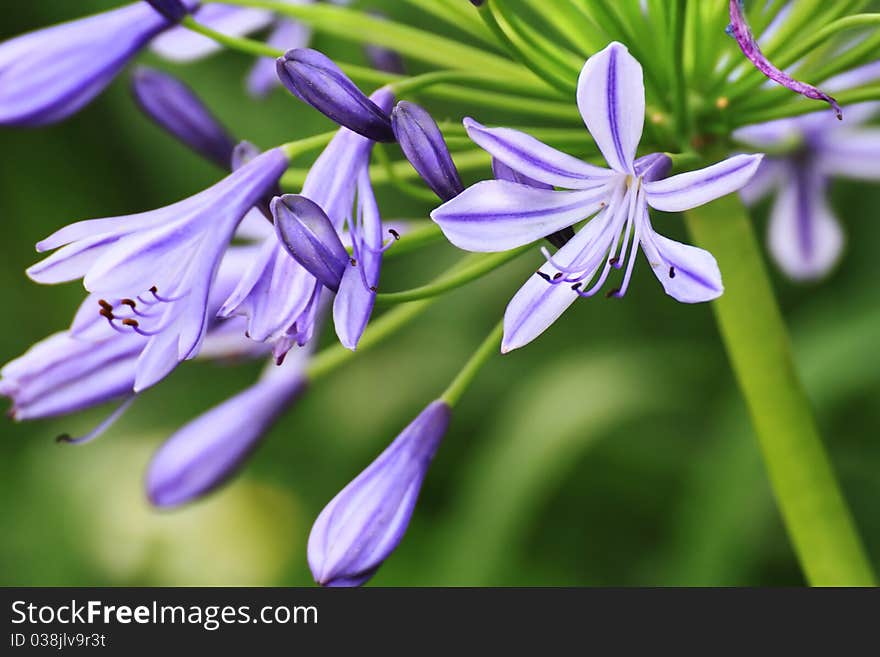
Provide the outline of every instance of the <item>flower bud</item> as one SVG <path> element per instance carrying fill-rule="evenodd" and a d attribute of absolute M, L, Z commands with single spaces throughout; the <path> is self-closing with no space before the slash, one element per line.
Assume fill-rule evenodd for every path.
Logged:
<path fill-rule="evenodd" d="M 427 111 L 418 105 L 404 100 L 397 104 L 392 113 L 392 128 L 404 154 L 422 178 L 441 200 L 448 201 L 463 192 L 463 186 L 440 129 Z"/>
<path fill-rule="evenodd" d="M 304 196 L 289 194 L 273 199 L 271 206 L 278 239 L 290 255 L 325 286 L 335 292 L 338 290 L 349 256 L 332 223 L 320 206 Z"/>
<path fill-rule="evenodd" d="M 358 88 L 332 60 L 316 50 L 302 48 L 290 50 L 276 62 L 278 76 L 285 87 L 300 99 L 316 108 L 336 123 L 375 141 L 386 142 L 395 141 L 389 116 L 365 95 Z"/>
<path fill-rule="evenodd" d="M 140 66 L 133 74 L 131 88 L 136 103 L 151 120 L 196 152 L 225 170 L 229 168 L 235 142 L 210 111 L 188 86 L 168 74 Z"/>
<path fill-rule="evenodd" d="M 449 424 L 451 409 L 445 402 L 437 400 L 427 406 L 378 458 L 336 496 L 323 510 L 312 528 L 308 545 L 308 561 L 316 581 L 323 586 L 359 586 L 371 577 L 402 540 L 417 500 L 424 477 Z"/>

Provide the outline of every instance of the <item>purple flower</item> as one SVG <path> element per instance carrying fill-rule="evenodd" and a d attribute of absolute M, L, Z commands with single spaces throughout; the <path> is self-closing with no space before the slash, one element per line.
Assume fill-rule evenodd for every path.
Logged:
<path fill-rule="evenodd" d="M 355 348 L 372 312 L 384 246 L 382 223 L 369 178 L 369 162 L 373 142 L 343 127 L 313 164 L 300 193 L 322 209 L 338 235 L 342 236 L 347 224 L 353 252 L 339 281 L 333 311 L 336 332 L 342 344 L 351 349 Z M 267 238 L 259 257 L 221 310 L 222 317 L 243 314 L 249 317 L 248 333 L 254 340 L 275 342 L 276 355 L 281 357 L 292 344 L 305 344 L 313 334 L 314 318 L 324 285 L 318 280 L 317 274 L 327 282 L 335 280 L 335 276 L 328 279 L 321 268 L 311 272 L 302 265 L 311 260 L 302 253 L 307 244 L 286 244 L 284 240 L 298 231 L 287 204 L 295 197 L 288 196 L 274 203 L 277 237 Z M 372 100 L 388 112 L 394 99 L 389 90 L 381 89 L 372 95 Z"/>
<path fill-rule="evenodd" d="M 225 170 L 229 169 L 235 142 L 222 125 L 190 88 L 172 76 L 149 68 L 139 67 L 132 76 L 132 93 L 138 105 L 149 118 L 193 150 Z"/>
<path fill-rule="evenodd" d="M 139 2 L 121 8 L 26 34 L 0 45 L 0 125 L 23 126 L 40 126 L 60 121 L 80 110 L 98 95 L 136 54 L 152 39 L 173 24 L 147 3 Z M 187 0 L 185 5 L 189 10 L 196 5 L 196 0 Z"/>
<path fill-rule="evenodd" d="M 491 252 L 517 248 L 593 216 L 553 257 L 545 251 L 547 262 L 517 293 L 506 310 L 503 352 L 525 345 L 546 330 L 578 297 L 591 297 L 601 289 L 612 270 L 627 267 L 621 284 L 607 296 L 623 297 L 628 287 L 640 245 L 667 294 L 684 303 L 706 302 L 719 296 L 723 289 L 717 263 L 708 252 L 670 240 L 653 231 L 647 208 L 668 212 L 686 211 L 738 190 L 749 181 L 762 159 L 760 155 L 738 155 L 705 169 L 661 179 L 668 170 L 669 160 L 661 154 L 635 160 L 643 126 L 645 102 L 642 68 L 622 44 L 613 43 L 587 61 L 579 78 L 577 97 L 583 120 L 611 168 L 599 168 L 556 150 L 523 133 L 505 128 L 487 128 L 470 119 L 464 119 L 469 136 L 499 161 L 530 179 L 570 191 L 555 191 L 504 180 L 481 181 L 431 213 L 451 243 L 470 251 Z"/>
<path fill-rule="evenodd" d="M 124 333 L 133 332 L 149 339 L 138 360 L 134 391 L 140 391 L 162 379 L 180 362 L 197 354 L 210 319 L 208 300 L 222 257 L 243 217 L 277 182 L 287 168 L 288 160 L 282 149 L 273 149 L 256 158 L 212 187 L 190 198 L 158 210 L 127 216 L 77 222 L 62 229 L 36 245 L 39 252 L 57 249 L 51 256 L 29 268 L 28 275 L 37 282 L 51 284 L 83 278 L 84 285 L 98 300 L 93 309 L 115 330 Z"/>
<path fill-rule="evenodd" d="M 392 126 L 394 134 L 403 152 L 416 171 L 441 200 L 448 201 L 462 192 L 464 188 L 441 131 L 429 113 L 417 104 L 401 100 L 395 107 L 392 113 Z"/>
<path fill-rule="evenodd" d="M 308 561 L 315 580 L 323 586 L 359 586 L 371 578 L 402 540 L 415 506 L 423 480 L 448 426 L 451 410 L 444 401 L 434 401 L 413 420 L 380 456 L 338 494 L 321 512 L 312 529 L 308 544 Z"/>
<path fill-rule="evenodd" d="M 387 142 L 395 141 L 389 114 L 390 108 L 384 110 L 364 95 L 333 61 L 316 50 L 302 48 L 290 50 L 277 60 L 277 74 L 282 83 L 291 93 L 317 109 L 335 122 L 374 141 Z"/>
<path fill-rule="evenodd" d="M 773 257 L 784 273 L 793 279 L 804 281 L 822 278 L 830 272 L 841 256 L 845 240 L 841 224 L 828 204 L 827 191 L 831 178 L 838 177 L 860 180 L 880 180 L 880 129 L 863 126 L 867 121 L 880 113 L 880 103 L 864 103 L 847 108 L 847 120 L 843 123 L 836 121 L 833 113 L 828 111 L 741 128 L 734 133 L 734 138 L 747 145 L 778 149 L 790 148 L 791 152 L 788 156 L 766 158 L 751 183 L 742 190 L 743 199 L 750 205 L 771 193 L 776 193 L 768 230 L 769 247 Z M 875 62 L 828 80 L 823 86 L 832 90 L 859 86 L 880 79 L 880 62 Z"/>
<path fill-rule="evenodd" d="M 234 475 L 284 410 L 301 394 L 305 387 L 304 365 L 308 354 L 303 349 L 297 358 L 289 358 L 280 366 L 270 365 L 258 382 L 193 420 L 179 430 L 161 446 L 151 461 L 146 476 L 147 495 L 153 504 L 160 507 L 174 507 L 194 500 L 213 490 Z"/>
<path fill-rule="evenodd" d="M 57 333 L 35 344 L 23 355 L 4 366 L 0 372 L 0 395 L 9 397 L 14 402 L 9 414 L 18 421 L 67 415 L 116 399 L 132 400 L 138 360 L 149 340 L 133 332 L 121 333 L 113 330 L 95 311 L 99 301 L 92 295 L 82 304 L 69 330 Z M 223 321 L 210 324 L 200 358 L 214 358 L 257 357 L 265 354 L 265 349 L 257 351 L 251 342 L 241 337 L 243 326 L 238 322 Z M 210 308 L 216 309 L 235 284 L 253 254 L 253 247 L 231 247 L 223 258 L 209 304 Z M 85 437 L 75 440 L 79 442 L 96 438 L 128 407 L 125 403 Z"/>
<path fill-rule="evenodd" d="M 813 86 L 796 80 L 789 75 L 772 64 L 763 53 L 749 26 L 744 13 L 744 0 L 729 0 L 729 10 L 731 23 L 728 28 L 729 33 L 735 38 L 743 54 L 754 64 L 757 69 L 771 80 L 790 89 L 795 92 L 811 99 L 822 100 L 830 104 L 839 120 L 843 118 L 841 108 L 835 99 Z"/>

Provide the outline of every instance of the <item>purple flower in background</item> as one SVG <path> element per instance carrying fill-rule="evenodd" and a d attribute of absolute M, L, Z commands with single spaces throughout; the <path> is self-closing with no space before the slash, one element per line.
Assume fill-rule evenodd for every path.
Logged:
<path fill-rule="evenodd" d="M 29 268 L 28 275 L 37 282 L 51 284 L 83 278 L 85 288 L 99 298 L 93 310 L 115 330 L 124 333 L 133 332 L 150 339 L 138 359 L 134 390 L 138 392 L 163 379 L 179 362 L 197 355 L 210 319 L 208 299 L 222 258 L 239 224 L 252 207 L 275 186 L 287 167 L 288 159 L 282 149 L 273 149 L 256 158 L 212 187 L 192 197 L 161 209 L 133 215 L 77 222 L 62 229 L 36 245 L 39 252 L 57 249 L 51 256 Z"/>
<path fill-rule="evenodd" d="M 395 140 L 391 125 L 390 108 L 384 109 L 380 107 L 363 93 L 330 58 L 318 51 L 306 48 L 289 50 L 277 60 L 277 74 L 283 85 L 294 95 L 312 106 L 338 124 L 374 141 L 391 142 Z"/>
<path fill-rule="evenodd" d="M 179 430 L 161 446 L 151 461 L 146 477 L 147 494 L 153 505 L 161 507 L 174 507 L 194 500 L 213 490 L 234 475 L 284 410 L 302 393 L 306 384 L 304 368 L 309 352 L 301 349 L 295 358 L 287 358 L 281 366 L 269 365 L 258 382 L 193 420 Z"/>
<path fill-rule="evenodd" d="M 645 99 L 642 68 L 623 45 L 614 42 L 587 61 L 579 77 L 577 99 L 582 118 L 611 168 L 599 168 L 556 150 L 523 133 L 505 128 L 487 128 L 470 119 L 464 119 L 469 136 L 502 164 L 542 184 L 571 191 L 557 191 L 504 180 L 482 181 L 433 211 L 432 215 L 450 241 L 464 250 L 485 252 L 502 251 L 523 246 L 594 215 L 555 256 L 545 251 L 547 262 L 517 293 L 506 310 L 503 352 L 525 345 L 546 330 L 578 297 L 591 297 L 601 289 L 612 270 L 627 266 L 621 285 L 607 295 L 622 297 L 629 285 L 639 246 L 667 293 L 681 302 L 694 303 L 714 299 L 723 292 L 721 277 L 715 259 L 708 252 L 670 240 L 653 231 L 647 208 L 668 212 L 686 211 L 738 190 L 750 180 L 761 161 L 761 155 L 739 155 L 707 168 L 662 179 L 669 167 L 669 159 L 661 154 L 635 160 L 644 122 Z"/>
<path fill-rule="evenodd" d="M 462 192 L 464 188 L 442 133 L 434 120 L 426 110 L 411 102 L 401 101 L 395 107 L 392 113 L 392 126 L 394 134 L 404 154 L 421 177 L 441 200 L 448 201 Z"/>
<path fill-rule="evenodd" d="M 827 194 L 830 179 L 836 177 L 873 181 L 880 180 L 880 128 L 863 127 L 866 122 L 880 113 L 880 103 L 865 103 L 848 107 L 846 121 L 841 123 L 828 111 L 741 128 L 734 133 L 734 138 L 749 146 L 762 146 L 769 149 L 790 149 L 790 155 L 766 158 L 751 183 L 742 190 L 743 199 L 750 205 L 771 193 L 775 193 L 768 231 L 769 248 L 775 260 L 786 275 L 796 280 L 816 280 L 828 274 L 841 257 L 845 240 L 841 224 L 829 206 Z M 823 86 L 832 90 L 856 87 L 880 79 L 880 62 L 875 62 L 828 80 Z"/>
<path fill-rule="evenodd" d="M 299 22 L 285 19 L 279 19 L 267 40 L 267 44 L 283 51 L 306 47 L 311 40 L 312 32 L 310 28 L 304 24 Z M 256 97 L 264 97 L 281 84 L 277 75 L 275 59 L 264 57 L 257 60 L 250 72 L 247 81 L 247 88 L 250 94 Z M 299 0 L 298 4 L 311 4 L 311 0 Z M 288 0 L 295 4 L 297 0 Z"/>
<path fill-rule="evenodd" d="M 729 10 L 731 23 L 728 28 L 729 33 L 735 38 L 743 54 L 754 64 L 757 69 L 771 80 L 790 89 L 795 92 L 811 99 L 822 100 L 830 104 L 839 120 L 843 118 L 841 108 L 835 99 L 817 88 L 813 86 L 797 80 L 775 66 L 767 59 L 753 35 L 744 14 L 744 0 L 729 0 Z"/>
<path fill-rule="evenodd" d="M 196 152 L 226 170 L 230 168 L 235 142 L 222 125 L 188 86 L 168 74 L 144 67 L 139 67 L 132 76 L 132 93 L 138 105 L 151 120 Z"/>
<path fill-rule="evenodd" d="M 312 529 L 308 544 L 308 561 L 315 580 L 323 586 L 359 586 L 371 578 L 402 540 L 413 512 L 424 478 L 449 424 L 451 409 L 444 401 L 434 401 L 412 421 L 378 458 L 341 491 L 321 512 Z"/>
<path fill-rule="evenodd" d="M 346 229 L 354 254 L 346 261 L 333 306 L 334 323 L 339 340 L 349 349 L 355 348 L 372 312 L 384 248 L 382 223 L 369 178 L 369 161 L 374 142 L 342 127 L 312 166 L 300 193 L 323 211 L 338 236 L 342 236 Z M 317 279 L 316 274 L 328 281 L 322 270 L 309 271 L 302 265 L 311 261 L 300 253 L 310 243 L 287 243 L 283 240 L 296 232 L 295 218 L 287 203 L 276 200 L 273 205 L 278 236 L 267 239 L 259 257 L 221 310 L 222 317 L 243 314 L 249 317 L 248 334 L 256 341 L 275 341 L 276 356 L 281 357 L 292 344 L 304 344 L 312 337 L 315 314 L 324 285 Z M 370 98 L 387 112 L 394 98 L 388 89 L 380 89 Z"/>
<path fill-rule="evenodd" d="M 123 404 L 93 431 L 80 438 L 67 440 L 73 442 L 85 442 L 98 436 L 120 416 L 133 398 L 138 359 L 148 343 L 148 339 L 135 333 L 120 333 L 113 330 L 95 310 L 99 302 L 94 295 L 83 302 L 69 330 L 57 333 L 35 344 L 24 354 L 0 369 L 0 395 L 9 397 L 14 402 L 9 414 L 17 420 L 28 420 L 66 415 L 114 400 L 124 399 Z M 265 349 L 255 350 L 253 343 L 242 337 L 243 327 L 238 321 L 211 322 L 200 357 L 205 358 L 225 359 L 265 355 Z M 235 284 L 253 255 L 253 247 L 231 247 L 223 258 L 209 303 L 209 308 L 216 309 Z"/>
<path fill-rule="evenodd" d="M 154 9 L 164 16 L 172 23 L 179 23 L 184 17 L 188 15 L 192 7 L 192 4 L 189 6 L 181 0 L 146 0 Z"/>
<path fill-rule="evenodd" d="M 139 2 L 121 8 L 29 33 L 0 44 L 0 125 L 23 126 L 41 126 L 61 121 L 80 110 L 102 92 L 129 61 L 155 37 L 173 25 L 170 21 L 145 2 Z M 195 0 L 186 0 L 185 7 L 190 10 L 197 4 Z"/>

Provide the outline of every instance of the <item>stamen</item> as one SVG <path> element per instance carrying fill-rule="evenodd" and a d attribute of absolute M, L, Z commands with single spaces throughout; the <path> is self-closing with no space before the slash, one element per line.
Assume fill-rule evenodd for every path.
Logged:
<path fill-rule="evenodd" d="M 669 271 L 669 277 L 671 278 L 675 278 L 676 274 L 674 266 L 670 266 Z"/>
<path fill-rule="evenodd" d="M 616 288 L 609 291 L 605 294 L 605 297 L 610 299 L 612 297 L 617 296 L 620 292 L 620 288 Z"/>
<path fill-rule="evenodd" d="M 393 236 L 395 240 L 399 240 L 400 238 L 400 234 L 394 229 L 388 229 L 388 232 Z"/>
<path fill-rule="evenodd" d="M 56 443 L 79 444 L 83 444 L 91 441 L 99 437 L 115 423 L 127 410 L 136 398 L 136 395 L 131 395 L 104 420 L 94 429 L 85 435 L 78 437 L 72 437 L 68 434 L 59 435 L 56 439 Z"/>
<path fill-rule="evenodd" d="M 350 257 L 350 262 L 351 266 L 356 267 L 357 265 L 357 261 L 353 256 L 351 259 Z"/>
<path fill-rule="evenodd" d="M 136 304 L 134 300 L 127 298 L 125 298 L 120 301 L 121 306 L 122 305 L 126 305 L 133 309 L 137 308 L 136 307 Z"/>
<path fill-rule="evenodd" d="M 164 303 L 170 303 L 181 299 L 187 296 L 188 292 L 176 297 L 163 297 L 158 294 L 158 289 L 154 284 L 149 290 L 157 301 Z"/>

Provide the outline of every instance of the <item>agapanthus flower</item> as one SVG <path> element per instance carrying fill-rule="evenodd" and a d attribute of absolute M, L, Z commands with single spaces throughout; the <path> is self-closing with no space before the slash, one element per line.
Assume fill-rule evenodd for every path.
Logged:
<path fill-rule="evenodd" d="M 744 11 L 744 0 L 729 0 L 730 25 L 727 30 L 736 40 L 743 54 L 754 64 L 757 69 L 771 80 L 788 88 L 797 93 L 814 100 L 822 100 L 830 104 L 837 118 L 842 120 L 842 111 L 836 100 L 831 96 L 814 86 L 795 79 L 790 75 L 777 67 L 764 55 L 747 22 Z"/>
<path fill-rule="evenodd" d="M 502 251 L 522 246 L 593 216 L 555 256 L 545 252 L 548 261 L 517 293 L 506 310 L 503 352 L 525 345 L 546 330 L 577 298 L 593 296 L 602 288 L 612 270 L 627 266 L 621 284 L 608 295 L 622 298 L 628 288 L 639 246 L 667 293 L 681 302 L 694 303 L 714 299 L 724 291 L 715 258 L 706 251 L 665 238 L 653 230 L 647 208 L 668 212 L 686 211 L 738 190 L 748 182 L 761 162 L 761 155 L 737 155 L 708 168 L 660 179 L 658 174 L 670 164 L 663 155 L 637 163 L 635 157 L 644 125 L 645 97 L 642 68 L 622 44 L 613 43 L 586 61 L 578 81 L 577 102 L 584 121 L 610 168 L 594 166 L 552 148 L 526 134 L 506 128 L 487 128 L 470 119 L 464 119 L 469 136 L 499 161 L 534 180 L 570 191 L 543 189 L 506 180 L 481 181 L 434 211 L 431 216 L 450 241 L 464 250 L 485 252 Z"/>
<path fill-rule="evenodd" d="M 97 96 L 139 51 L 162 32 L 172 27 L 173 23 L 146 2 L 139 2 L 117 9 L 29 33 L 0 44 L 0 125 L 25 126 L 40 126 L 57 122 L 77 112 Z M 197 4 L 197 0 L 185 0 L 182 6 L 191 11 Z"/>
<path fill-rule="evenodd" d="M 163 444 L 151 460 L 146 477 L 147 496 L 156 507 L 172 507 L 193 501 L 220 486 L 238 470 L 281 414 L 305 389 L 306 382 L 304 369 L 310 350 L 302 349 L 279 365 L 270 364 L 256 383 L 191 421 L 179 430 Z"/>
<path fill-rule="evenodd" d="M 139 66 L 132 76 L 132 93 L 139 107 L 154 122 L 196 152 L 225 170 L 231 167 L 233 152 L 236 142 L 208 108 L 189 87 L 169 74 Z"/>
<path fill-rule="evenodd" d="M 787 155 L 766 158 L 753 181 L 741 191 L 744 199 L 750 205 L 771 193 L 776 193 L 768 230 L 769 248 L 776 262 L 787 275 L 796 280 L 813 280 L 825 276 L 840 259 L 845 240 L 841 224 L 831 208 L 827 196 L 830 179 L 837 177 L 859 180 L 880 180 L 880 129 L 863 126 L 866 122 L 880 113 L 880 103 L 864 103 L 848 107 L 846 122 L 838 122 L 832 112 L 826 111 L 745 127 L 734 132 L 734 138 L 748 146 L 790 151 Z M 823 86 L 833 91 L 862 85 L 880 79 L 880 62 L 875 62 L 828 80 Z"/>
<path fill-rule="evenodd" d="M 28 275 L 37 282 L 51 284 L 83 278 L 84 286 L 97 300 L 93 311 L 117 332 L 134 332 L 149 339 L 138 359 L 133 390 L 137 392 L 154 384 L 165 376 L 180 362 L 197 354 L 212 316 L 208 311 L 208 302 L 220 263 L 238 226 L 247 213 L 269 192 L 274 189 L 288 165 L 288 158 L 282 149 L 273 149 L 257 157 L 212 187 L 192 197 L 158 210 L 126 216 L 77 222 L 61 229 L 36 245 L 39 252 L 57 249 L 52 255 L 28 269 Z"/>
<path fill-rule="evenodd" d="M 428 405 L 370 465 L 350 483 L 322 510 L 313 527 L 308 541 L 308 561 L 315 580 L 323 586 L 359 586 L 371 578 L 402 540 L 413 512 L 425 476 L 449 424 L 451 409 L 445 402 L 438 400 Z"/>
<path fill-rule="evenodd" d="M 383 227 L 369 177 L 369 161 L 374 142 L 342 127 L 310 169 L 300 194 L 315 203 L 328 218 L 338 237 L 346 232 L 352 246 L 352 258 L 347 258 L 343 274 L 337 285 L 333 309 L 334 324 L 341 343 L 351 349 L 355 348 L 372 312 L 383 251 Z M 275 340 L 277 356 L 281 357 L 292 344 L 304 344 L 312 337 L 315 313 L 324 286 L 312 272 L 287 251 L 294 253 L 303 245 L 284 243 L 284 233 L 280 231 L 279 238 L 267 238 L 260 256 L 221 311 L 223 316 L 245 314 L 249 317 L 248 333 L 254 340 Z M 277 199 L 272 203 L 277 231 L 291 219 L 284 203 Z M 388 111 L 394 99 L 389 89 L 383 88 L 372 95 L 371 101 Z"/>
<path fill-rule="evenodd" d="M 54 334 L 32 346 L 26 353 L 5 365 L 0 371 L 0 394 L 10 398 L 14 404 L 8 413 L 16 420 L 30 420 L 72 414 L 113 400 L 123 400 L 123 404 L 93 431 L 73 441 L 82 442 L 98 436 L 123 412 L 135 395 L 134 389 L 138 360 L 149 340 L 134 332 L 120 333 L 112 329 L 96 311 L 98 300 L 91 296 L 82 303 L 70 328 Z M 255 349 L 255 344 L 242 338 L 243 326 L 239 321 L 215 321 L 210 323 L 200 357 L 217 359 L 250 358 L 265 354 L 265 349 Z M 213 314 L 240 277 L 254 253 L 254 247 L 234 246 L 224 255 L 209 302 L 209 313 Z"/>

